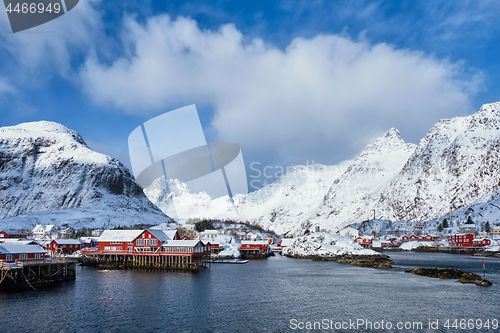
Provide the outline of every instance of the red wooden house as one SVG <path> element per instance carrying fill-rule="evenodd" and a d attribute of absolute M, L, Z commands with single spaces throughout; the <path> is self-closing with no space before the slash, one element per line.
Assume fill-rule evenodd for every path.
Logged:
<path fill-rule="evenodd" d="M 103 253 L 113 253 L 142 252 L 158 252 L 162 243 L 162 238 L 168 237 L 164 234 L 158 237 L 154 235 L 160 235 L 161 230 L 151 232 L 147 230 L 105 230 L 98 239 L 98 252 Z"/>
<path fill-rule="evenodd" d="M 409 238 L 410 241 L 417 241 L 418 240 L 418 236 L 415 235 L 411 235 Z"/>
<path fill-rule="evenodd" d="M 189 254 L 195 257 L 210 256 L 211 242 L 204 243 L 199 240 L 168 240 L 162 247 L 162 253 L 167 253 L 170 255 L 184 255 Z"/>
<path fill-rule="evenodd" d="M 449 242 L 451 246 L 462 247 L 472 247 L 473 245 L 473 241 L 476 235 L 469 233 L 465 234 L 457 234 L 450 236 Z"/>
<path fill-rule="evenodd" d="M 257 254 L 268 253 L 269 251 L 269 245 L 267 241 L 266 240 L 254 241 L 250 241 L 242 240 L 239 249 L 239 251 L 248 252 L 248 253 Z"/>
<path fill-rule="evenodd" d="M 474 247 L 478 247 L 487 246 L 491 244 L 491 240 L 484 238 L 478 238 L 473 240 L 473 245 Z"/>
<path fill-rule="evenodd" d="M 390 244 L 390 246 L 395 247 L 399 247 L 401 244 L 402 243 L 396 240 L 393 240 Z"/>
<path fill-rule="evenodd" d="M 401 238 L 401 242 L 406 242 L 410 240 L 409 236 L 406 235 Z"/>
<path fill-rule="evenodd" d="M 0 239 L 3 238 L 27 238 L 27 233 L 19 231 L 20 230 L 1 230 L 0 233 Z"/>
<path fill-rule="evenodd" d="M 31 244 L 27 245 L 22 245 L 10 243 L 2 243 L 0 246 L 0 260 L 5 262 L 12 263 L 16 261 L 16 260 L 25 261 L 43 260 L 46 253 L 45 249 L 39 245 L 35 245 Z"/>
<path fill-rule="evenodd" d="M 76 239 L 55 239 L 50 242 L 50 243 L 46 245 L 47 250 L 56 251 L 62 251 L 62 253 L 69 254 L 81 249 L 84 242 Z"/>
<path fill-rule="evenodd" d="M 362 237 L 360 236 L 356 238 L 355 241 L 356 242 L 359 244 L 364 245 L 368 245 L 372 243 L 372 237 Z"/>

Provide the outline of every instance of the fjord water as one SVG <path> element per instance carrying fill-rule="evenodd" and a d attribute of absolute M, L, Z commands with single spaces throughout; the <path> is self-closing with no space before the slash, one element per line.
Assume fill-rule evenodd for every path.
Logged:
<path fill-rule="evenodd" d="M 255 260 L 243 265 L 212 264 L 210 269 L 198 273 L 104 270 L 78 267 L 76 280 L 51 289 L 0 294 L 0 312 L 1 332 L 290 332 L 299 331 L 292 323 L 320 322 L 325 319 L 334 323 L 362 319 L 373 322 L 422 322 L 425 332 L 447 332 L 443 325 L 447 319 L 500 320 L 500 258 L 486 258 L 487 278 L 495 284 L 491 287 L 480 287 L 469 284 L 461 284 L 454 280 L 441 280 L 404 273 L 402 269 L 383 270 L 357 267 L 329 262 L 318 262 L 276 256 L 265 260 Z M 419 253 L 399 253 L 388 253 L 400 268 L 425 267 L 438 267 L 457 268 L 482 275 L 482 258 L 447 254 Z M 365 329 L 361 327 L 355 331 L 405 332 L 414 330 Z M 428 321 L 439 319 L 439 330 L 428 329 Z M 479 331 L 490 332 L 500 331 L 491 329 L 463 330 L 469 332 Z"/>

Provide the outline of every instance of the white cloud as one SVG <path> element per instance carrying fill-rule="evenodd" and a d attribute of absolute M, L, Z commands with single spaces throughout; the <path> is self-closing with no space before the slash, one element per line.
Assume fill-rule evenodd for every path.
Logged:
<path fill-rule="evenodd" d="M 5 79 L 1 77 L 0 78 L 0 97 L 4 96 L 3 95 L 16 93 L 16 89 Z"/>
<path fill-rule="evenodd" d="M 305 163 L 312 159 L 317 162 L 330 163 L 341 158 L 350 158 L 377 135 L 392 127 L 398 127 L 405 138 L 415 142 L 440 118 L 463 115 L 471 111 L 470 106 L 471 97 L 482 87 L 481 73 L 467 74 L 462 63 L 453 63 L 418 52 L 397 49 L 384 43 L 374 45 L 364 40 L 355 41 L 345 36 L 333 35 L 319 35 L 311 39 L 295 38 L 285 50 L 280 50 L 257 39 L 245 46 L 243 35 L 231 24 L 222 26 L 218 31 L 200 30 L 195 21 L 182 17 L 172 20 L 166 15 L 149 18 L 145 25 L 138 24 L 133 17 L 126 18 L 123 43 L 127 51 L 110 65 L 105 65 L 94 57 L 88 58 L 81 72 L 84 88 L 97 103 L 110 104 L 129 113 L 141 113 L 198 103 L 206 103 L 215 109 L 212 125 L 221 140 L 234 142 L 243 147 L 245 156 L 269 163 Z"/>
<path fill-rule="evenodd" d="M 45 84 L 45 78 L 55 75 L 62 75 L 71 79 L 71 57 L 75 52 L 87 52 L 95 48 L 94 45 L 102 45 L 98 41 L 103 35 L 102 30 L 101 14 L 93 7 L 101 0 L 92 0 L 88 1 L 80 1 L 73 10 L 49 22 L 33 28 L 13 34 L 9 33 L 0 34 L 1 47 L 7 49 L 15 61 L 14 66 L 17 66 L 15 79 L 25 84 Z M 5 12 L 0 15 L 0 28 L 5 31 L 11 31 L 7 16 Z"/>

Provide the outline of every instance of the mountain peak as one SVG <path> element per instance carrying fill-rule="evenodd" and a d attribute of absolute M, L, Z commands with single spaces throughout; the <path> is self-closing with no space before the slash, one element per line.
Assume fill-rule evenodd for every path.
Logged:
<path fill-rule="evenodd" d="M 61 124 L 50 121 L 38 121 L 36 122 L 32 122 L 22 123 L 14 126 L 4 127 L 0 128 L 0 139 L 14 139 L 29 138 L 34 139 L 45 138 L 54 141 L 62 141 L 73 140 L 85 146 L 87 146 L 79 133 Z"/>
<path fill-rule="evenodd" d="M 402 140 L 399 130 L 398 130 L 395 128 L 390 128 L 383 136 L 383 138 L 394 138 Z"/>

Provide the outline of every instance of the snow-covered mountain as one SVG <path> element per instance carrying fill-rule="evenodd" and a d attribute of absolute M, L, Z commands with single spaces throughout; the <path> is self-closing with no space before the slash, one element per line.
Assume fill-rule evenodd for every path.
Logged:
<path fill-rule="evenodd" d="M 244 195 L 234 195 L 234 205 L 227 196 L 212 200 L 209 195 L 203 192 L 199 193 L 191 193 L 185 184 L 176 180 L 169 180 L 170 193 L 165 191 L 164 180 L 160 178 L 144 190 L 148 198 L 167 214 L 176 213 L 180 218 L 199 217 L 230 219 L 242 221 L 251 220 L 266 221 L 277 225 L 282 224 L 287 225 L 290 218 L 296 219 L 319 204 L 333 181 L 341 175 L 352 161 L 343 161 L 339 165 L 331 166 L 318 165 L 298 166 L 291 168 L 287 172 L 274 182 L 254 192 Z"/>
<path fill-rule="evenodd" d="M 349 167 L 344 174 L 334 181 L 319 207 L 313 210 L 301 224 L 301 229 L 306 229 L 316 225 L 325 230 L 338 230 L 340 227 L 366 219 L 373 218 L 373 203 L 371 199 L 372 195 L 379 192 L 383 188 L 398 174 L 415 150 L 416 145 L 404 142 L 398 130 L 392 128 L 374 142 L 366 146 Z M 302 230 L 293 230 L 295 234 Z"/>
<path fill-rule="evenodd" d="M 5 219 L 1 223 L 10 225 L 16 221 L 31 221 L 35 215 L 49 219 L 52 211 L 61 220 L 71 221 L 75 218 L 80 221 L 87 219 L 106 217 L 114 223 L 122 217 L 131 216 L 144 223 L 148 220 L 163 223 L 171 220 L 146 198 L 141 188 L 137 186 L 129 171 L 118 160 L 91 150 L 78 133 L 54 122 L 41 121 L 0 128 L 0 219 Z M 125 218 L 122 225 L 129 224 Z"/>
<path fill-rule="evenodd" d="M 441 120 L 426 134 L 400 171 L 393 177 L 370 193 L 361 197 L 359 201 L 340 206 L 335 197 L 351 195 L 352 192 L 344 192 L 334 184 L 322 204 L 315 213 L 318 218 L 310 219 L 311 223 L 320 223 L 324 225 L 338 225 L 338 227 L 372 218 L 375 210 L 376 218 L 387 219 L 394 221 L 402 220 L 413 221 L 427 221 L 439 218 L 457 209 L 481 203 L 485 203 L 500 196 L 500 162 L 499 158 L 500 140 L 500 103 L 486 104 L 476 113 L 469 116 Z M 335 218 L 341 214 L 340 218 Z"/>
<path fill-rule="evenodd" d="M 395 221 L 430 221 L 435 224 L 451 212 L 459 220 L 475 212 L 480 220 L 491 219 L 493 223 L 500 221 L 500 216 L 495 218 L 500 197 L 500 103 L 486 104 L 474 115 L 440 120 L 417 145 L 405 143 L 396 129 L 391 129 L 373 143 L 366 146 L 354 161 L 347 161 L 332 167 L 318 165 L 295 168 L 270 185 L 250 194 L 235 196 L 233 205 L 227 196 L 213 200 L 204 193 L 191 194 L 181 183 L 176 185 L 179 190 L 172 194 L 152 195 L 146 191 L 149 198 L 160 207 L 166 207 L 171 199 L 183 217 L 231 218 L 245 220 L 281 235 L 290 236 L 300 235 L 307 229 L 312 230 L 317 227 L 327 231 L 336 231 L 350 224 L 374 218 Z"/>

